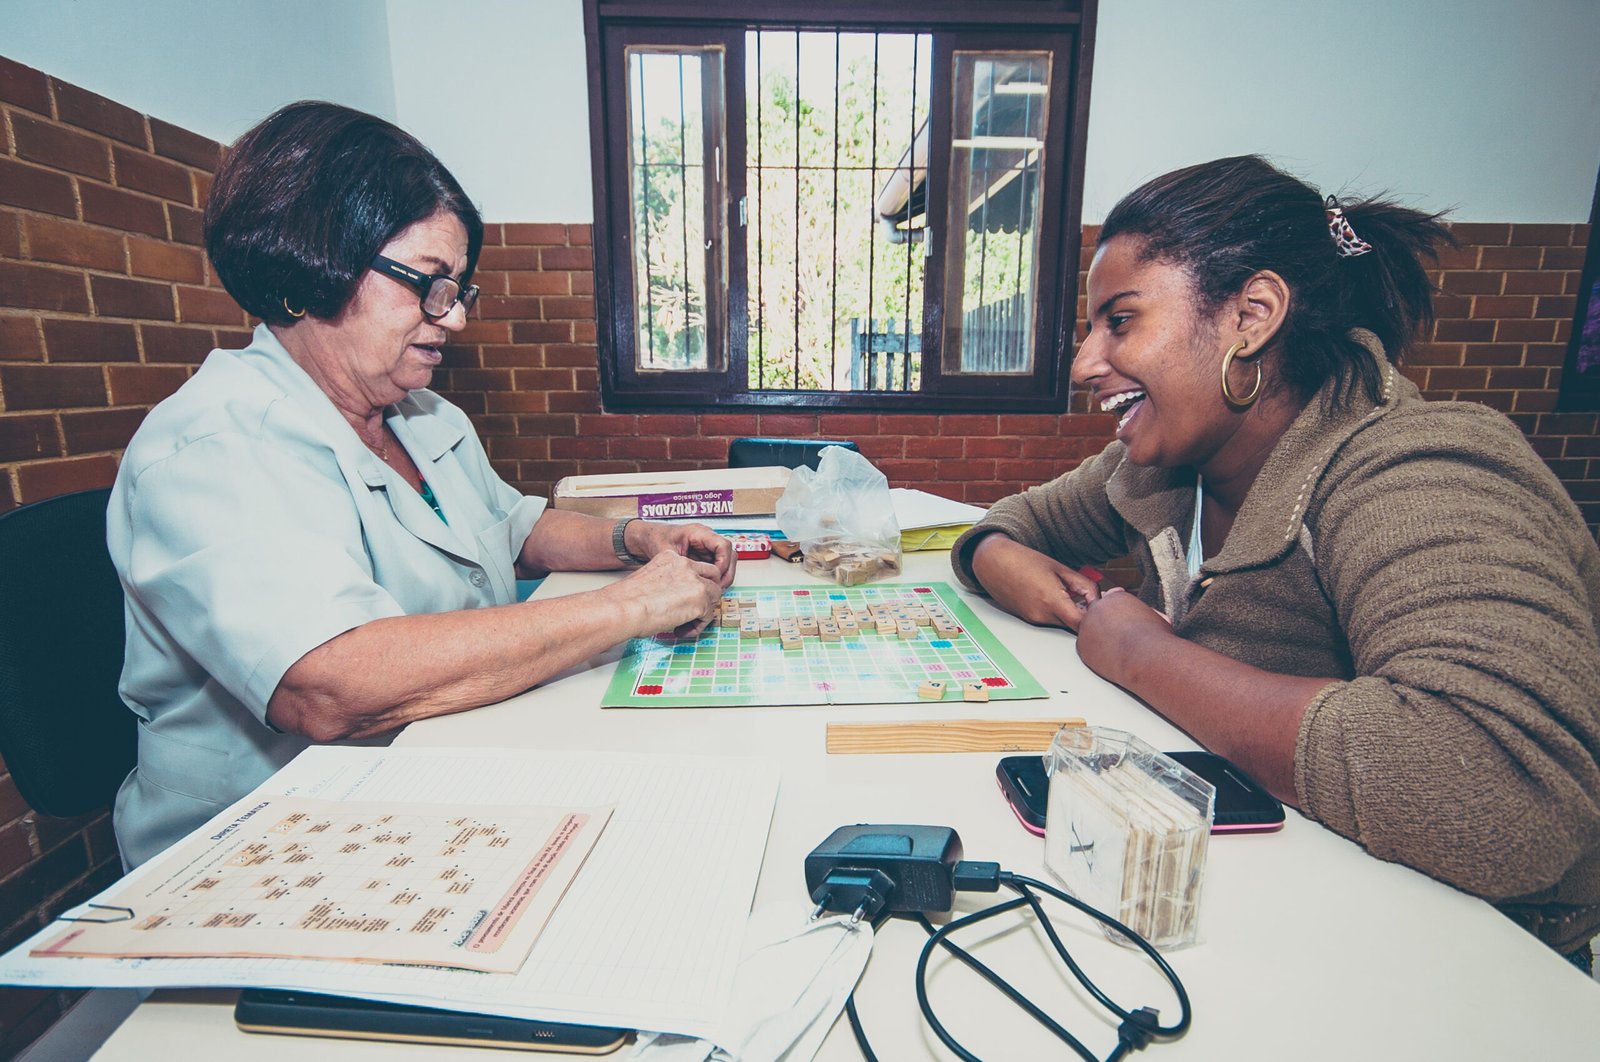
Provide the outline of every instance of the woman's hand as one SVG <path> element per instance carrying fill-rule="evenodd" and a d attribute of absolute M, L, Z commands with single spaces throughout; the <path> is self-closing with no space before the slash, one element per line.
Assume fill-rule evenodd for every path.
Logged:
<path fill-rule="evenodd" d="M 628 524 L 625 534 L 628 546 L 637 555 L 653 559 L 668 552 L 711 565 L 717 570 L 719 588 L 724 589 L 733 582 L 736 560 L 730 541 L 701 524 L 672 524 L 639 520 Z"/>
<path fill-rule="evenodd" d="M 666 630 L 685 635 L 698 634 L 714 617 L 722 592 L 721 573 L 714 564 L 689 558 L 665 548 L 656 553 L 647 564 L 633 571 L 607 589 L 628 598 L 631 609 L 638 619 L 631 631 L 618 633 L 620 637 L 646 637 Z"/>
<path fill-rule="evenodd" d="M 993 532 L 981 539 L 971 555 L 972 572 L 984 589 L 1000 607 L 1035 625 L 1064 627 L 1076 630 L 1083 619 L 1085 605 L 1100 596 L 1094 581 L 1069 567 L 998 532 Z"/>
<path fill-rule="evenodd" d="M 1082 661 L 1098 675 L 1126 689 L 1133 686 L 1132 672 L 1139 662 L 1161 652 L 1161 642 L 1177 638 L 1166 617 L 1119 587 L 1113 587 L 1085 606 L 1083 618 L 1078 626 L 1077 650 Z"/>

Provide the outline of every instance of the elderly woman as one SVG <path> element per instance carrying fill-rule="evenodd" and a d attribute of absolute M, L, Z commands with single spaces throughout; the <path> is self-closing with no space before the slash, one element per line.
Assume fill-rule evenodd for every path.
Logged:
<path fill-rule="evenodd" d="M 1116 441 L 1070 474 L 1000 502 L 953 550 L 958 577 L 1027 621 L 1075 629 L 1080 657 L 1307 813 L 1383 858 L 1400 861 L 1484 897 L 1580 964 L 1600 923 L 1600 553 L 1571 500 L 1512 423 L 1479 404 L 1425 402 L 1391 362 L 1432 311 L 1423 258 L 1448 234 L 1435 218 L 1377 200 L 1340 206 L 1254 156 L 1219 160 L 1159 177 L 1126 197 L 1106 218 L 1088 279 L 1089 331 L 1071 370 L 1098 410 L 1117 414 Z M 1075 568 L 1133 553 L 1145 578 L 1139 593 L 1098 592 Z"/>
<path fill-rule="evenodd" d="M 117 795 L 115 826 L 126 864 L 140 864 L 256 785 L 308 745 L 389 734 L 412 720 L 474 708 L 514 695 L 630 637 L 702 623 L 734 575 L 732 549 L 708 528 L 606 520 L 549 509 L 499 480 L 465 414 L 426 388 L 450 336 L 462 328 L 478 290 L 470 282 L 482 242 L 481 218 L 449 171 L 415 139 L 381 119 L 330 104 L 304 102 L 283 108 L 240 139 L 217 175 L 205 215 L 206 246 L 222 283 L 241 306 L 263 321 L 244 350 L 215 350 L 189 382 L 151 412 L 126 451 L 110 504 L 108 540 L 127 598 L 127 654 L 120 692 L 139 718 L 139 762 Z M 598 570 L 637 567 L 603 589 L 546 602 L 517 603 L 515 580 L 557 570 Z"/>

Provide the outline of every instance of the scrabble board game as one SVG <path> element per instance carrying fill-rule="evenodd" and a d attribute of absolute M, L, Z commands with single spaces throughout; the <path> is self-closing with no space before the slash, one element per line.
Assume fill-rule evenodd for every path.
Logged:
<path fill-rule="evenodd" d="M 689 707 L 967 701 L 1042 698 L 1048 694 L 979 620 L 948 583 L 882 583 L 844 588 L 813 581 L 809 584 L 728 590 L 716 621 L 697 638 L 679 639 L 666 635 L 631 641 L 602 700 L 602 707 Z"/>

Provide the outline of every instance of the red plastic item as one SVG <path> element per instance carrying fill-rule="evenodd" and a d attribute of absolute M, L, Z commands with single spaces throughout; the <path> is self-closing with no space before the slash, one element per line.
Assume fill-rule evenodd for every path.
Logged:
<path fill-rule="evenodd" d="M 734 534 L 729 537 L 738 560 L 758 560 L 767 559 L 771 553 L 771 538 L 765 534 Z"/>

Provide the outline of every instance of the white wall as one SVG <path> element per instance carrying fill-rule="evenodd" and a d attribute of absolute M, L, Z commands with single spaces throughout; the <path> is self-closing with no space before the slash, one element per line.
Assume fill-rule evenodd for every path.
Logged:
<path fill-rule="evenodd" d="M 1084 220 L 1099 221 L 1115 199 L 1144 179 L 1183 164 L 1232 153 L 1260 151 L 1327 190 L 1392 191 L 1412 203 L 1470 221 L 1574 222 L 1587 220 L 1600 158 L 1600 1 L 1583 0 L 1101 0 L 1087 154 Z M 0 0 L 0 53 L 204 135 L 228 141 L 283 102 L 310 96 L 332 99 L 396 119 L 439 153 L 492 220 L 579 222 L 592 220 L 581 0 L 293 0 Z"/>
<path fill-rule="evenodd" d="M 469 0 L 448 5 L 447 25 L 441 33 L 440 13 L 446 6 L 429 0 L 388 0 L 397 120 L 438 154 L 491 221 L 588 222 L 593 216 L 586 69 L 581 0 Z"/>
<path fill-rule="evenodd" d="M 223 142 L 230 142 L 282 104 L 304 98 L 330 99 L 393 119 L 395 111 L 384 0 L 19 0 L 0 0 L 0 54 L 173 124 Z"/>
<path fill-rule="evenodd" d="M 1587 222 L 1600 162 L 1600 6 L 1595 0 L 1204 0 L 1101 0 L 1086 163 L 1084 220 L 1100 221 L 1119 196 L 1151 177 L 1185 164 L 1230 154 L 1261 152 L 1325 190 L 1389 191 L 1428 209 L 1454 208 L 1459 221 Z"/>

